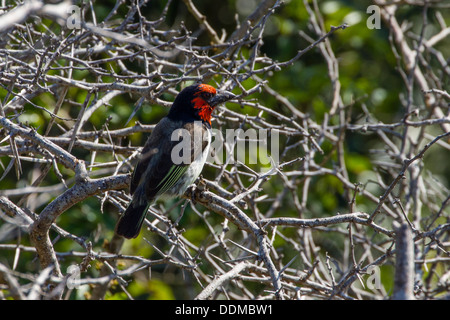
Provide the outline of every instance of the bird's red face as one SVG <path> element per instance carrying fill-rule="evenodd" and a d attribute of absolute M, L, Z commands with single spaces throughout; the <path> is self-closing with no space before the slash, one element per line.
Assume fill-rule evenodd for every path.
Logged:
<path fill-rule="evenodd" d="M 203 84 L 198 85 L 198 91 L 193 95 L 195 96 L 192 100 L 193 105 L 195 109 L 199 109 L 198 114 L 203 121 L 208 122 L 211 126 L 211 115 L 215 108 L 215 106 L 211 106 L 209 102 L 216 94 L 216 89 L 208 84 Z"/>
<path fill-rule="evenodd" d="M 217 90 L 212 86 L 205 84 L 195 84 L 197 85 L 192 85 L 185 88 L 178 94 L 169 112 L 168 117 L 172 119 L 187 119 L 188 121 L 193 118 L 197 120 L 201 120 L 211 126 L 211 115 L 217 105 L 227 101 L 236 97 L 233 93 L 223 90 Z"/>

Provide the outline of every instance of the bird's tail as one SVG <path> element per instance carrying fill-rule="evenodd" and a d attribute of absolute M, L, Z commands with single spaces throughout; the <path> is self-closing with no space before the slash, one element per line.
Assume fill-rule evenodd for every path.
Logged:
<path fill-rule="evenodd" d="M 145 218 L 148 209 L 152 202 L 144 201 L 140 201 L 139 197 L 135 194 L 132 200 L 127 208 L 120 218 L 116 225 L 115 233 L 128 239 L 135 238 L 139 235 L 141 227 Z"/>

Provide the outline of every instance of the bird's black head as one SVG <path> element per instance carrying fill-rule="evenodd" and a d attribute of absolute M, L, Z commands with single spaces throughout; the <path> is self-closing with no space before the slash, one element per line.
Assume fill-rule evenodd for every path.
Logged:
<path fill-rule="evenodd" d="M 216 105 L 229 100 L 236 96 L 230 92 L 217 90 L 212 86 L 205 84 L 196 84 L 184 88 L 177 96 L 170 110 L 168 117 L 173 119 L 186 118 L 203 121 L 211 125 L 211 115 Z"/>

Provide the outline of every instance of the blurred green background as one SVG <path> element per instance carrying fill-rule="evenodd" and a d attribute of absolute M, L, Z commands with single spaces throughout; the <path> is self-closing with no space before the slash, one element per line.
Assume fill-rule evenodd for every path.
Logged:
<path fill-rule="evenodd" d="M 319 8 L 323 16 L 326 29 L 346 23 L 350 26 L 334 34 L 329 39 L 338 61 L 343 103 L 352 106 L 352 124 L 365 119 L 364 106 L 374 118 L 386 123 L 395 123 L 402 119 L 405 111 L 400 98 L 406 93 L 403 80 L 398 71 L 398 62 L 391 48 L 389 31 L 382 22 L 380 29 L 370 29 L 365 25 L 369 15 L 365 12 L 372 1 L 319 1 Z M 274 73 L 268 78 L 270 87 L 280 93 L 302 112 L 310 115 L 313 120 L 320 124 L 329 110 L 332 99 L 332 86 L 328 74 L 328 67 L 322 55 L 316 49 L 309 52 L 291 66 Z M 266 27 L 262 52 L 274 60 L 283 61 L 288 60 L 310 44 L 298 32 L 303 31 L 315 40 L 319 37 L 307 27 L 309 16 L 302 1 L 286 0 L 270 18 Z M 107 204 L 103 214 L 99 214 L 100 198 L 93 197 L 72 208 L 60 217 L 57 225 L 77 235 L 95 239 L 94 247 L 99 248 L 112 234 L 117 217 L 117 208 Z M 196 285 L 189 272 L 183 272 L 170 266 L 153 267 L 151 276 L 142 271 L 128 288 L 133 297 L 144 299 L 184 299 L 192 297 L 192 288 L 185 283 Z M 369 149 L 384 149 L 377 135 L 347 132 L 345 143 L 345 160 L 351 181 L 366 183 L 371 177 L 373 155 Z M 311 184 L 308 210 L 304 214 L 305 219 L 349 211 L 344 196 L 342 182 L 330 175 L 315 177 Z M 216 30 L 223 30 L 229 35 L 236 29 L 236 17 L 242 23 L 258 4 L 256 0 L 217 1 L 197 0 L 194 4 Z M 112 130 L 122 128 L 132 111 L 138 97 L 121 94 L 111 100 L 111 105 L 96 111 L 84 129 L 102 129 L 107 117 L 111 117 L 107 127 Z M 449 189 L 450 167 L 448 163 L 450 152 L 444 148 L 432 148 L 425 156 L 425 170 L 432 174 Z M 177 28 L 182 23 L 191 31 L 197 30 L 199 25 L 188 10 L 182 0 L 173 0 L 169 8 L 167 18 L 160 28 Z M 196 213 L 188 206 L 179 227 L 187 229 L 183 235 L 196 245 L 201 245 L 209 233 Z M 128 126 L 132 126 L 136 120 L 146 124 L 154 124 L 167 114 L 166 108 L 145 103 Z M 421 7 L 402 5 L 398 13 L 399 20 L 408 20 L 412 31 L 419 34 L 423 20 Z M 22 122 L 26 121 L 43 133 L 49 120 L 49 115 L 28 105 L 20 118 Z M 149 258 L 157 258 L 158 254 L 142 239 L 144 231 L 137 239 L 126 242 L 123 252 L 140 255 Z M 30 181 L 34 164 L 24 163 L 24 176 L 19 182 L 12 170 L 1 182 L 1 189 L 20 188 Z M 324 233 L 317 236 L 316 243 L 337 259 L 342 258 L 342 241 Z M 273 109 L 282 114 L 290 115 L 272 96 L 263 91 L 247 98 L 257 98 L 265 106 Z M 158 19 L 167 1 L 150 1 L 141 11 L 148 20 Z M 93 1 L 98 22 L 110 12 L 116 1 Z M 24 270 L 37 271 L 39 267 L 32 253 L 22 253 L 20 261 Z M 58 252 L 81 250 L 70 240 L 60 238 L 55 247 Z M 430 10 L 425 35 L 433 34 L 440 28 L 434 14 L 435 10 Z M 263 185 L 268 194 L 273 194 L 282 189 L 282 179 L 273 179 Z M 134 134 L 121 145 L 142 146 L 148 135 L 144 134 Z M 79 89 L 71 88 L 68 94 L 79 104 L 83 104 L 87 93 Z M 55 98 L 48 94 L 42 94 L 33 101 L 39 105 L 55 105 Z M 106 299 L 127 299 L 120 288 L 113 286 Z M 297 216 L 292 204 L 287 199 L 280 214 L 286 216 Z M 450 52 L 450 43 L 447 38 L 436 46 L 448 59 Z M 72 108 L 63 108 L 61 116 L 77 118 L 79 105 Z M 148 233 L 144 234 L 160 248 L 167 249 L 169 245 Z M 72 293 L 72 298 L 81 299 L 89 297 L 89 288 Z M 373 205 L 363 198 L 357 200 L 360 210 L 373 209 Z M 198 37 L 197 45 L 207 45 L 211 40 L 204 31 Z M 91 76 L 88 71 L 79 70 L 74 73 L 74 79 L 87 79 Z M 387 265 L 383 279 L 386 290 L 390 289 L 392 279 L 385 275 L 391 273 Z M 239 112 L 256 115 L 258 110 L 229 106 Z M 218 171 L 208 167 L 203 174 L 208 178 L 214 178 Z M 14 252 L 2 252 L 2 260 L 12 262 Z M 420 92 L 416 92 L 415 101 L 423 111 L 423 100 Z M 85 159 L 87 152 L 74 148 L 74 155 Z M 441 11 L 445 21 L 450 24 L 449 9 Z M 143 72 L 141 64 L 137 63 L 128 67 L 138 72 Z M 49 172 L 48 183 L 59 180 L 54 172 Z M 89 271 L 96 275 L 101 264 L 96 262 Z M 2 156 L 1 161 L 5 168 L 11 159 Z M 336 158 L 334 153 L 328 160 L 331 168 Z M 326 155 L 330 146 L 325 143 L 322 147 Z M 6 92 L 0 88 L 0 98 L 4 99 Z M 205 273 L 212 272 L 207 266 L 201 266 Z M 95 161 L 101 162 L 103 156 L 100 152 Z M 127 14 L 122 6 L 117 14 Z M 429 65 L 437 66 L 432 56 Z M 68 259 L 64 268 L 74 262 Z M 285 263 L 291 259 L 287 251 Z M 276 245 L 281 245 L 284 240 L 278 239 Z M 109 155 L 105 155 L 103 161 L 109 161 Z M 52 21 L 47 24 L 57 28 Z M 55 127 L 50 135 L 58 132 Z M 257 291 L 259 284 L 252 284 Z M 295 233 L 293 229 L 284 234 Z M 252 85 L 249 79 L 245 86 Z M 84 18 L 89 21 L 89 14 Z"/>

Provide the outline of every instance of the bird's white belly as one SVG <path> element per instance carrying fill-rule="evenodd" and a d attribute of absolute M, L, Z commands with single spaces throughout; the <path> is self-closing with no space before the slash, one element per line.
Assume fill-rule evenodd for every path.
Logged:
<path fill-rule="evenodd" d="M 171 195 L 179 196 L 183 195 L 187 188 L 194 183 L 202 171 L 208 155 L 210 149 L 211 139 L 211 133 L 208 129 L 206 138 L 208 142 L 208 144 L 203 151 L 203 152 L 199 154 L 189 166 L 185 173 L 174 186 L 161 196 L 163 197 L 166 196 L 173 196 Z"/>

